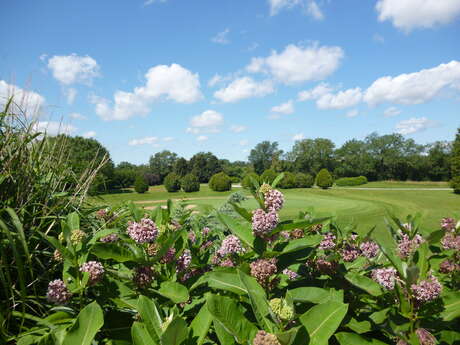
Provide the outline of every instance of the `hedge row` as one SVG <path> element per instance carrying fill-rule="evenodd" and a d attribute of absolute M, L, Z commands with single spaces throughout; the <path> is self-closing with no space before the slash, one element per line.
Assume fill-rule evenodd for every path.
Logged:
<path fill-rule="evenodd" d="M 366 184 L 369 182 L 365 176 L 359 176 L 357 177 L 346 177 L 337 179 L 335 182 L 337 186 L 356 186 Z"/>

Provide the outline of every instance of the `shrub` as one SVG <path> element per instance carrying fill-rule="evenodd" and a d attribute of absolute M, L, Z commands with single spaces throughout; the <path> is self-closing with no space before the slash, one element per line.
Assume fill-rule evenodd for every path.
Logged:
<path fill-rule="evenodd" d="M 314 179 L 312 175 L 308 174 L 301 173 L 297 173 L 295 177 L 295 182 L 296 188 L 311 188 L 314 184 Z"/>
<path fill-rule="evenodd" d="M 229 176 L 222 172 L 215 174 L 211 177 L 211 178 L 209 182 L 209 187 L 214 191 L 227 191 L 231 190 L 231 186 L 232 182 Z"/>
<path fill-rule="evenodd" d="M 147 182 L 144 176 L 138 175 L 135 180 L 134 184 L 134 188 L 137 193 L 144 193 L 149 190 L 148 189 L 149 187 Z"/>
<path fill-rule="evenodd" d="M 254 187 L 252 181 L 253 178 L 255 181 L 260 182 L 260 176 L 257 174 L 253 172 L 246 174 L 243 178 L 241 183 L 243 188 L 250 190 L 254 190 Z M 252 179 L 250 178 L 252 177 Z"/>
<path fill-rule="evenodd" d="M 284 175 L 280 182 L 278 184 L 279 187 L 283 189 L 288 189 L 295 188 L 296 186 L 296 177 L 293 173 L 289 172 L 284 172 Z"/>
<path fill-rule="evenodd" d="M 233 184 L 234 183 L 240 183 L 241 181 L 241 179 L 239 177 L 235 176 L 230 176 L 230 178 Z"/>
<path fill-rule="evenodd" d="M 457 177 L 453 177 L 450 183 L 451 188 L 455 189 L 454 190 L 454 193 L 459 194 L 460 194 L 460 176 L 455 176 Z"/>
<path fill-rule="evenodd" d="M 159 174 L 149 173 L 145 173 L 144 176 L 149 186 L 152 186 L 161 184 L 161 177 Z"/>
<path fill-rule="evenodd" d="M 318 172 L 318 173 L 316 177 L 316 185 L 321 188 L 324 189 L 330 188 L 333 184 L 333 180 L 332 176 L 328 170 L 324 168 Z"/>
<path fill-rule="evenodd" d="M 195 175 L 191 174 L 186 174 L 181 180 L 181 187 L 185 193 L 194 192 L 201 190 L 200 189 L 200 184 L 198 179 Z"/>
<path fill-rule="evenodd" d="M 362 185 L 368 183 L 368 181 L 366 177 L 364 176 L 360 176 L 356 177 L 348 177 L 340 178 L 335 181 L 335 184 L 338 186 L 355 186 Z"/>
<path fill-rule="evenodd" d="M 169 192 L 175 192 L 179 191 L 181 187 L 180 178 L 177 174 L 173 173 L 169 173 L 165 178 L 164 181 L 164 185 L 165 189 Z"/>
<path fill-rule="evenodd" d="M 260 178 L 260 182 L 262 183 L 266 183 L 271 184 L 275 179 L 278 175 L 273 169 L 268 169 L 264 171 Z"/>

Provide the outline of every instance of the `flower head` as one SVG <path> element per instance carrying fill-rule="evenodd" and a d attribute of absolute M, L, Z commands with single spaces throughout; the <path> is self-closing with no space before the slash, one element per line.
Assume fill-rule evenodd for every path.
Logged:
<path fill-rule="evenodd" d="M 136 267 L 134 270 L 133 280 L 138 287 L 143 288 L 147 287 L 148 286 L 152 283 L 154 276 L 154 272 L 152 268 L 153 267 L 145 266 L 139 266 L 141 267 Z"/>
<path fill-rule="evenodd" d="M 234 235 L 228 235 L 222 242 L 221 246 L 217 252 L 222 257 L 228 254 L 241 254 L 245 252 L 245 248 L 243 247 L 239 238 Z"/>
<path fill-rule="evenodd" d="M 451 260 L 443 260 L 445 261 L 441 262 L 439 270 L 442 273 L 447 274 L 460 270 L 460 265 Z"/>
<path fill-rule="evenodd" d="M 379 249 L 378 245 L 374 242 L 372 241 L 369 241 L 361 243 L 360 248 L 362 253 L 366 258 L 370 259 L 376 257 L 378 253 Z"/>
<path fill-rule="evenodd" d="M 413 296 L 417 301 L 422 302 L 428 302 L 433 300 L 439 297 L 441 293 L 442 289 L 442 285 L 440 284 L 438 280 L 435 276 L 431 275 L 425 280 L 420 281 L 420 283 L 411 285 L 412 293 L 413 291 Z"/>
<path fill-rule="evenodd" d="M 113 234 L 110 234 L 101 238 L 100 239 L 101 242 L 109 243 L 110 242 L 115 242 L 119 240 L 119 236 L 115 233 L 111 233 Z"/>
<path fill-rule="evenodd" d="M 441 221 L 441 228 L 446 231 L 448 232 L 452 232 L 455 231 L 456 227 L 456 223 L 455 219 L 451 218 L 443 218 Z"/>
<path fill-rule="evenodd" d="M 450 233 L 447 233 L 441 240 L 441 244 L 444 249 L 449 250 L 453 249 L 454 250 L 460 250 L 460 236 Z"/>
<path fill-rule="evenodd" d="M 78 229 L 71 231 L 70 241 L 71 239 L 72 244 L 76 245 L 76 244 L 80 243 L 85 239 L 86 235 L 86 233 L 79 229 Z"/>
<path fill-rule="evenodd" d="M 176 249 L 172 247 L 173 248 L 169 248 L 161 259 L 160 262 L 166 264 L 172 262 L 174 258 L 176 253 Z"/>
<path fill-rule="evenodd" d="M 344 248 L 341 250 L 341 254 L 342 258 L 345 262 L 352 262 L 358 258 L 360 254 L 360 252 L 359 248 L 353 245 L 346 244 Z"/>
<path fill-rule="evenodd" d="M 127 229 L 128 234 L 132 239 L 138 243 L 148 243 L 152 242 L 157 238 L 159 231 L 155 223 L 151 219 L 147 218 L 142 218 L 139 223 L 135 222 L 130 222 Z"/>
<path fill-rule="evenodd" d="M 320 242 L 319 247 L 320 249 L 325 250 L 334 248 L 336 245 L 336 243 L 334 241 L 336 240 L 336 236 L 332 233 L 330 232 L 324 235 L 323 236 L 323 240 Z"/>
<path fill-rule="evenodd" d="M 436 339 L 430 332 L 423 328 L 420 328 L 415 331 L 415 332 L 418 338 L 420 345 L 435 345 L 437 344 L 437 340 Z"/>
<path fill-rule="evenodd" d="M 315 260 L 315 264 L 316 268 L 321 274 L 329 275 L 334 274 L 337 268 L 337 262 L 335 261 L 330 261 L 325 257 L 320 257 Z"/>
<path fill-rule="evenodd" d="M 255 261 L 250 264 L 251 274 L 263 287 L 268 287 L 269 279 L 273 275 L 277 272 L 277 267 L 276 265 L 277 261 L 275 257 L 270 259 L 259 259 Z"/>
<path fill-rule="evenodd" d="M 260 237 L 268 237 L 269 233 L 276 227 L 279 221 L 278 214 L 274 211 L 265 212 L 263 209 L 258 209 L 253 211 L 252 222 L 252 227 L 254 235 Z"/>
<path fill-rule="evenodd" d="M 101 263 L 96 261 L 89 261 L 80 266 L 80 270 L 81 272 L 85 272 L 89 273 L 89 285 L 93 285 L 99 282 L 102 278 L 105 271 Z"/>
<path fill-rule="evenodd" d="M 267 210 L 272 211 L 276 211 L 280 210 L 283 206 L 284 202 L 284 197 L 283 195 L 280 191 L 273 189 L 264 193 L 264 203 Z"/>
<path fill-rule="evenodd" d="M 56 249 L 53 254 L 53 259 L 58 262 L 63 262 L 64 260 L 64 259 L 61 252 L 57 249 Z"/>
<path fill-rule="evenodd" d="M 265 195 L 267 193 L 271 190 L 272 190 L 272 188 L 269 184 L 265 183 L 263 184 L 259 187 L 259 192 Z"/>
<path fill-rule="evenodd" d="M 186 249 L 182 253 L 177 260 L 176 265 L 176 271 L 178 272 L 182 272 L 184 271 L 190 266 L 191 262 L 192 259 L 190 250 Z"/>
<path fill-rule="evenodd" d="M 273 298 L 275 299 L 271 299 L 269 303 L 270 307 L 274 314 L 278 316 L 281 320 L 291 320 L 294 316 L 294 311 L 292 307 L 288 305 L 284 299 L 278 298 Z"/>
<path fill-rule="evenodd" d="M 395 283 L 397 275 L 397 271 L 393 268 L 389 268 L 385 268 L 377 269 L 372 270 L 372 279 L 382 286 L 383 287 L 388 290 L 393 290 L 395 286 Z"/>
<path fill-rule="evenodd" d="M 229 258 L 228 258 L 224 260 L 219 262 L 219 266 L 224 267 L 235 267 L 235 263 Z"/>
<path fill-rule="evenodd" d="M 208 236 L 211 231 L 212 230 L 208 227 L 204 227 L 202 230 L 202 234 L 204 237 Z"/>
<path fill-rule="evenodd" d="M 63 281 L 59 279 L 58 279 L 51 281 L 48 286 L 47 294 L 47 298 L 50 302 L 58 304 L 64 304 L 68 302 L 72 296 L 72 295 L 68 289 Z"/>
<path fill-rule="evenodd" d="M 299 276 L 299 274 L 287 268 L 286 268 L 281 272 L 284 274 L 288 276 L 289 280 L 294 280 L 298 278 Z"/>
<path fill-rule="evenodd" d="M 196 236 L 194 232 L 189 232 L 188 235 L 188 239 L 193 243 L 197 242 L 196 241 Z"/>
<path fill-rule="evenodd" d="M 424 241 L 421 235 L 417 234 L 416 234 L 411 240 L 407 234 L 401 234 L 401 239 L 398 243 L 398 255 L 402 258 L 404 259 L 408 257 L 417 250 L 421 243 L 425 242 Z"/>
<path fill-rule="evenodd" d="M 268 333 L 262 330 L 258 331 L 254 339 L 253 340 L 253 345 L 281 345 L 277 338 L 274 334 Z"/>

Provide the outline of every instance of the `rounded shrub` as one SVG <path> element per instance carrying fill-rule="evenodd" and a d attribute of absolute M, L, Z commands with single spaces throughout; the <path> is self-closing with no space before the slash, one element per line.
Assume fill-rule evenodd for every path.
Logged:
<path fill-rule="evenodd" d="M 183 191 L 187 193 L 191 192 L 195 192 L 200 190 L 200 184 L 198 179 L 195 175 L 191 174 L 186 174 L 181 180 L 181 187 Z"/>
<path fill-rule="evenodd" d="M 165 189 L 169 192 L 175 192 L 179 191 L 181 187 L 180 178 L 177 174 L 173 173 L 169 173 L 165 178 L 163 182 L 164 184 Z"/>
<path fill-rule="evenodd" d="M 257 181 L 258 182 L 260 182 L 260 176 L 256 173 L 252 172 L 247 174 L 243 177 L 243 178 L 241 182 L 242 187 L 249 190 L 254 190 L 254 186 L 252 182 L 251 177 Z"/>
<path fill-rule="evenodd" d="M 294 174 L 290 172 L 284 172 L 284 175 L 280 182 L 278 184 L 279 187 L 283 189 L 288 189 L 295 188 L 296 186 L 296 178 Z"/>
<path fill-rule="evenodd" d="M 227 191 L 231 190 L 231 186 L 232 182 L 229 176 L 224 173 L 225 172 L 219 172 L 221 173 L 214 174 L 211 178 L 209 182 L 209 187 L 214 191 Z"/>
<path fill-rule="evenodd" d="M 134 188 L 137 193 L 144 193 L 149 190 L 149 186 L 144 176 L 138 175 L 135 180 L 134 184 Z"/>
<path fill-rule="evenodd" d="M 454 176 L 450 182 L 451 189 L 452 187 L 453 189 L 455 194 L 460 194 L 460 176 Z"/>
<path fill-rule="evenodd" d="M 266 183 L 271 184 L 275 179 L 278 175 L 273 169 L 266 169 L 262 174 L 260 178 L 260 182 L 262 183 Z"/>
<path fill-rule="evenodd" d="M 308 174 L 301 173 L 297 173 L 295 176 L 295 184 L 296 188 L 311 188 L 314 184 L 314 178 L 312 175 Z"/>
<path fill-rule="evenodd" d="M 359 176 L 357 177 L 346 177 L 337 179 L 335 182 L 337 186 L 355 186 L 362 185 L 368 183 L 368 181 L 366 177 L 364 176 Z"/>
<path fill-rule="evenodd" d="M 330 188 L 333 184 L 333 180 L 332 176 L 328 170 L 324 168 L 318 172 L 318 173 L 316 177 L 316 185 L 321 188 L 324 189 Z"/>
<path fill-rule="evenodd" d="M 235 176 L 230 176 L 230 178 L 233 184 L 234 183 L 240 183 L 241 181 L 241 179 L 239 177 Z"/>

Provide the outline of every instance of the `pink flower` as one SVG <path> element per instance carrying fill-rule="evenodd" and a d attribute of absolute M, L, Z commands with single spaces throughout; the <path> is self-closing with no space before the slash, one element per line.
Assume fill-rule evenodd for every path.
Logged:
<path fill-rule="evenodd" d="M 372 270 L 372 279 L 378 283 L 383 287 L 388 290 L 393 290 L 395 285 L 395 281 L 397 276 L 397 271 L 393 268 L 382 268 L 380 269 L 376 269 Z"/>
<path fill-rule="evenodd" d="M 329 261 L 326 257 L 320 257 L 316 259 L 315 263 L 316 269 L 322 274 L 329 275 L 334 274 L 337 268 L 337 262 L 333 261 Z"/>
<path fill-rule="evenodd" d="M 398 255 L 402 258 L 404 259 L 408 257 L 414 252 L 415 252 L 420 245 L 420 244 L 424 242 L 424 241 L 421 235 L 417 234 L 416 234 L 411 240 L 407 234 L 402 234 L 401 239 L 398 243 Z"/>
<path fill-rule="evenodd" d="M 280 345 L 280 343 L 277 338 L 274 334 L 268 333 L 262 330 L 259 330 L 253 340 L 253 345 Z"/>
<path fill-rule="evenodd" d="M 378 253 L 379 249 L 378 245 L 374 242 L 372 241 L 369 241 L 361 243 L 360 248 L 362 253 L 366 258 L 370 259 L 376 257 Z"/>
<path fill-rule="evenodd" d="M 103 242 L 107 243 L 111 242 L 115 242 L 119 240 L 119 236 L 116 234 L 114 233 L 100 238 L 100 241 Z"/>
<path fill-rule="evenodd" d="M 273 189 L 267 191 L 264 195 L 264 204 L 268 211 L 276 211 L 280 210 L 283 206 L 284 202 L 284 197 L 283 195 L 280 191 Z"/>
<path fill-rule="evenodd" d="M 196 236 L 194 232 L 189 232 L 188 237 L 189 240 L 193 243 L 197 242 L 196 241 Z"/>
<path fill-rule="evenodd" d="M 325 250 L 334 248 L 336 245 L 336 243 L 334 241 L 336 240 L 336 236 L 332 233 L 330 232 L 324 235 L 323 236 L 323 240 L 320 242 L 319 247 L 320 249 Z"/>
<path fill-rule="evenodd" d="M 454 261 L 448 260 L 444 260 L 440 265 L 439 271 L 442 273 L 447 274 L 451 273 L 455 271 L 460 270 L 460 265 L 455 263 Z"/>
<path fill-rule="evenodd" d="M 192 259 L 190 250 L 186 249 L 182 253 L 177 260 L 176 265 L 176 271 L 179 272 L 183 272 L 190 266 Z"/>
<path fill-rule="evenodd" d="M 211 231 L 209 227 L 208 227 L 204 227 L 202 230 L 202 234 L 205 238 Z"/>
<path fill-rule="evenodd" d="M 172 262 L 174 258 L 176 253 L 176 249 L 174 248 L 169 248 L 161 259 L 160 262 L 166 264 Z"/>
<path fill-rule="evenodd" d="M 63 281 L 59 279 L 58 279 L 51 281 L 48 286 L 47 297 L 48 301 L 58 304 L 64 304 L 68 302 L 72 296 L 72 295 L 68 289 Z"/>
<path fill-rule="evenodd" d="M 235 265 L 233 261 L 229 258 L 228 258 L 224 260 L 219 263 L 219 266 L 224 267 L 235 267 Z"/>
<path fill-rule="evenodd" d="M 277 261 L 275 257 L 270 259 L 259 259 L 255 261 L 250 264 L 251 274 L 262 286 L 267 287 L 269 278 L 277 272 L 277 267 L 276 265 Z"/>
<path fill-rule="evenodd" d="M 157 238 L 158 234 L 158 229 L 155 223 L 151 219 L 147 218 L 142 218 L 140 223 L 133 222 L 129 222 L 127 230 L 128 235 L 135 241 L 138 243 L 148 243 L 152 242 Z"/>
<path fill-rule="evenodd" d="M 284 274 L 288 276 L 289 280 L 294 280 L 298 278 L 299 276 L 299 274 L 293 271 L 288 269 L 289 268 L 285 268 L 282 272 Z"/>
<path fill-rule="evenodd" d="M 252 222 L 252 227 L 254 235 L 260 237 L 268 237 L 269 233 L 276 227 L 279 221 L 278 214 L 274 211 L 265 212 L 263 209 L 258 209 L 253 211 Z"/>
<path fill-rule="evenodd" d="M 441 240 L 441 244 L 444 249 L 448 250 L 452 249 L 455 250 L 460 250 L 460 236 L 456 236 L 456 235 L 451 233 L 447 233 Z"/>
<path fill-rule="evenodd" d="M 207 241 L 203 243 L 200 248 L 201 251 L 205 251 L 206 250 L 213 245 L 213 242 L 211 241 Z"/>
<path fill-rule="evenodd" d="M 138 287 L 143 288 L 147 287 L 152 283 L 154 276 L 154 272 L 152 268 L 153 267 L 145 266 L 139 266 L 141 267 L 136 267 L 134 270 L 133 280 Z"/>
<path fill-rule="evenodd" d="M 239 238 L 233 235 L 229 235 L 223 240 L 220 249 L 216 252 L 222 257 L 228 254 L 241 254 L 245 252 L 245 248 L 243 247 Z"/>
<path fill-rule="evenodd" d="M 420 345 L 436 345 L 437 343 L 437 341 L 435 337 L 429 332 L 425 329 L 424 328 L 420 328 L 415 331 L 415 332 L 418 338 Z"/>
<path fill-rule="evenodd" d="M 413 291 L 413 296 L 417 301 L 422 302 L 428 302 L 433 300 L 439 297 L 442 290 L 442 286 L 437 279 L 437 278 L 431 275 L 427 280 L 422 280 L 419 284 L 415 284 L 411 285 L 412 293 Z"/>
<path fill-rule="evenodd" d="M 451 232 L 455 231 L 456 226 L 456 222 L 455 219 L 451 218 L 443 218 L 441 221 L 441 228 L 446 231 Z"/>
<path fill-rule="evenodd" d="M 347 244 L 341 251 L 341 255 L 343 260 L 346 262 L 352 262 L 358 258 L 360 254 L 360 249 L 355 246 Z"/>
<path fill-rule="evenodd" d="M 81 272 L 85 272 L 89 273 L 89 285 L 93 285 L 99 282 L 102 278 L 105 271 L 101 263 L 96 261 L 89 261 L 80 266 L 80 270 Z"/>

